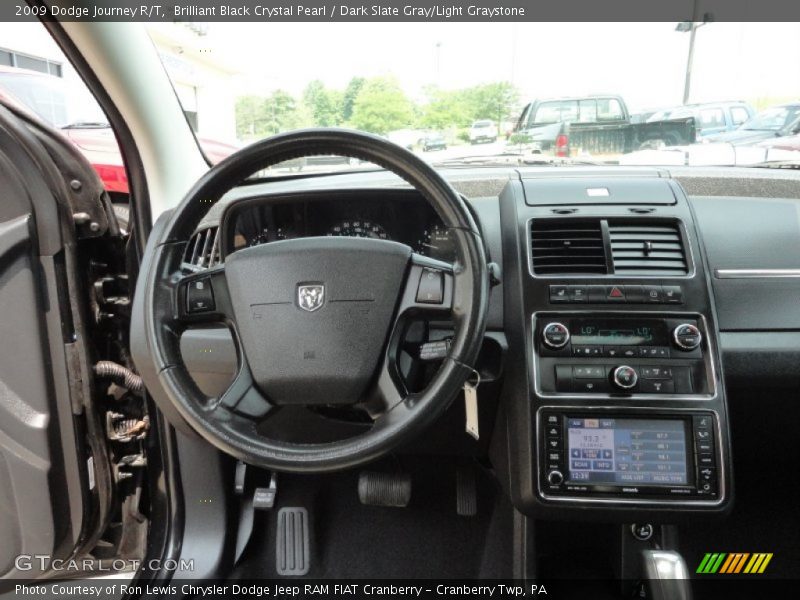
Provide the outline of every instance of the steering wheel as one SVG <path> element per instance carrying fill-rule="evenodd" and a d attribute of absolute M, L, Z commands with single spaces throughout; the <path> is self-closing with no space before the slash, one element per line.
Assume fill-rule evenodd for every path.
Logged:
<path fill-rule="evenodd" d="M 174 212 L 150 235 L 136 297 L 142 301 L 143 335 L 154 368 L 141 369 L 145 383 L 165 414 L 176 414 L 218 449 L 247 463 L 280 471 L 319 472 L 341 469 L 371 461 L 413 438 L 444 412 L 470 376 L 484 335 L 489 293 L 488 268 L 482 238 L 462 198 L 439 174 L 414 154 L 378 136 L 340 129 L 308 129 L 275 136 L 248 146 L 216 165 L 197 182 Z M 201 218 L 226 192 L 257 171 L 293 158 L 332 154 L 361 159 L 391 170 L 423 194 L 453 235 L 457 259 L 452 265 L 414 253 L 410 247 L 393 241 L 342 237 L 314 237 L 278 241 L 243 249 L 229 255 L 222 265 L 186 276 L 180 268 L 185 249 Z M 360 405 L 372 416 L 370 429 L 350 438 L 324 443 L 299 443 L 266 439 L 257 428 L 279 406 Z M 198 388 L 180 357 L 180 334 L 192 324 L 220 322 L 230 327 L 237 349 L 239 369 L 230 387 L 218 398 L 207 398 Z M 446 359 L 423 391 L 411 393 L 404 386 L 396 360 L 402 320 L 417 316 L 453 320 L 454 333 Z"/>

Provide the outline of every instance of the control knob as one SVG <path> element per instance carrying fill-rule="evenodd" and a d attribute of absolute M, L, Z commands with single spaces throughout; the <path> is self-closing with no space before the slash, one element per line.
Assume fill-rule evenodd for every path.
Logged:
<path fill-rule="evenodd" d="M 634 368 L 626 365 L 615 367 L 612 374 L 612 381 L 617 387 L 624 390 L 628 390 L 636 386 L 638 379 L 638 374 Z"/>
<path fill-rule="evenodd" d="M 693 324 L 686 323 L 677 326 L 673 331 L 673 340 L 676 346 L 681 349 L 687 351 L 693 350 L 700 346 L 702 342 L 702 335 L 699 329 Z"/>
<path fill-rule="evenodd" d="M 559 349 L 564 347 L 568 342 L 570 338 L 570 333 L 567 327 L 561 323 L 553 322 L 546 325 L 542 331 L 543 343 L 548 347 L 552 349 Z"/>
<path fill-rule="evenodd" d="M 561 472 L 557 470 L 553 470 L 548 473 L 547 478 L 550 485 L 556 486 L 560 485 L 563 481 L 563 476 Z"/>

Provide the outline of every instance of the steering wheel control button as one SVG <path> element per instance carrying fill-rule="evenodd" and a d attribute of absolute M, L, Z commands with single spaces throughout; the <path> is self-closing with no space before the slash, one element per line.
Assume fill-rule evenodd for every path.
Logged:
<path fill-rule="evenodd" d="M 443 304 L 444 287 L 443 272 L 433 269 L 425 268 L 422 270 L 416 298 L 417 303 L 432 304 Z"/>
<path fill-rule="evenodd" d="M 568 286 L 564 285 L 549 285 L 549 295 L 551 303 L 566 303 L 571 301 L 570 292 Z"/>
<path fill-rule="evenodd" d="M 629 390 L 635 387 L 638 382 L 638 374 L 634 368 L 626 365 L 615 367 L 612 374 L 612 381 L 617 388 L 624 390 Z"/>
<path fill-rule="evenodd" d="M 693 324 L 686 323 L 677 326 L 673 331 L 673 340 L 676 346 L 682 350 L 689 351 L 693 350 L 699 347 L 702 342 L 702 335 L 699 329 Z"/>
<path fill-rule="evenodd" d="M 640 541 L 646 541 L 650 539 L 653 535 L 654 531 L 652 524 L 648 523 L 642 524 L 631 524 L 631 532 L 634 538 Z"/>
<path fill-rule="evenodd" d="M 186 304 L 188 313 L 194 313 L 209 312 L 215 310 L 215 305 L 212 287 L 209 278 L 203 278 L 189 282 L 186 291 Z"/>
<path fill-rule="evenodd" d="M 566 326 L 557 322 L 546 324 L 542 332 L 543 341 L 546 346 L 552 349 L 561 349 L 569 342 L 570 336 L 570 332 Z"/>
<path fill-rule="evenodd" d="M 552 486 L 560 486 L 564 480 L 563 475 L 560 471 L 556 470 L 552 470 L 547 474 L 548 483 Z"/>

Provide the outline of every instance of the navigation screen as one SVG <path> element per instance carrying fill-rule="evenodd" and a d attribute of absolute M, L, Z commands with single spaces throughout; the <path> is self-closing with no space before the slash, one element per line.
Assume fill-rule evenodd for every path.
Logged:
<path fill-rule="evenodd" d="M 653 485 L 686 485 L 688 481 L 687 472 L 687 455 L 685 426 L 683 420 L 590 418 L 568 418 L 569 481 L 576 483 L 616 485 L 646 484 Z"/>

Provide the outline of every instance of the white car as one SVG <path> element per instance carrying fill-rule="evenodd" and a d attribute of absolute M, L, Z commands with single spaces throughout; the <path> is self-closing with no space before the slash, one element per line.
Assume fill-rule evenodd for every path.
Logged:
<path fill-rule="evenodd" d="M 470 129 L 469 135 L 470 143 L 475 144 L 486 141 L 491 143 L 496 141 L 498 136 L 498 129 L 494 122 L 490 120 L 478 120 L 473 123 Z"/>

